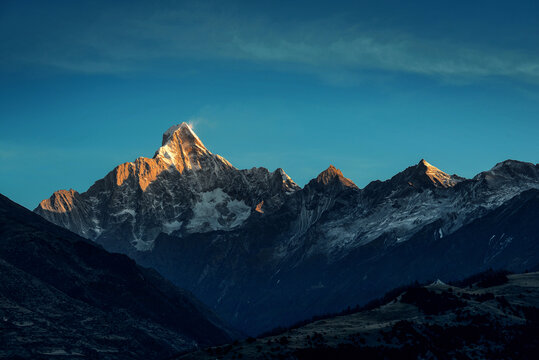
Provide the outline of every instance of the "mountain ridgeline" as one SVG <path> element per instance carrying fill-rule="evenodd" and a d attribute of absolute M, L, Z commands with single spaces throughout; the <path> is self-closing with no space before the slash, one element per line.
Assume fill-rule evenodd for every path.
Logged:
<path fill-rule="evenodd" d="M 117 167 L 83 193 L 61 190 L 39 204 L 35 211 L 46 219 L 100 244 L 107 250 L 127 254 L 143 265 L 153 267 L 177 285 L 191 291 L 232 325 L 252 335 L 318 314 L 337 311 L 349 305 L 367 302 L 392 288 L 418 280 L 437 278 L 453 280 L 490 268 L 505 268 L 516 272 L 539 265 L 539 168 L 537 164 L 506 160 L 470 179 L 447 174 L 424 160 L 385 181 L 374 181 L 361 190 L 332 165 L 301 189 L 281 168 L 271 172 L 263 168 L 238 170 L 223 158 L 210 152 L 187 124 L 183 123 L 164 132 L 162 145 L 151 159 L 142 157 Z"/>

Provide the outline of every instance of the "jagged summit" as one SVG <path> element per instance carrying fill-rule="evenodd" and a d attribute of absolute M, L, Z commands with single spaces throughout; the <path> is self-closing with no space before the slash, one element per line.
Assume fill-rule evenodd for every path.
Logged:
<path fill-rule="evenodd" d="M 349 179 L 343 176 L 342 171 L 330 164 L 328 168 L 319 174 L 314 181 L 320 184 L 327 185 L 335 181 L 337 181 L 341 184 L 347 187 L 353 187 L 357 188 L 357 186 Z"/>
<path fill-rule="evenodd" d="M 426 175 L 432 184 L 436 187 L 444 188 L 453 187 L 463 179 L 455 175 L 450 175 L 442 171 L 428 162 L 424 159 L 421 159 L 414 169 L 415 175 Z"/>
<path fill-rule="evenodd" d="M 154 155 L 154 159 L 162 160 L 169 165 L 173 165 L 181 172 L 185 169 L 200 169 L 204 157 L 217 157 L 207 149 L 188 123 L 182 122 L 182 123 L 171 127 L 163 134 L 162 145 Z M 222 160 L 227 165 L 231 166 L 227 161 L 218 156 L 218 160 Z"/>
<path fill-rule="evenodd" d="M 456 175 L 450 175 L 442 171 L 422 158 L 417 164 L 409 167 L 395 175 L 391 179 L 384 181 L 374 181 L 367 185 L 365 189 L 368 193 L 393 193 L 393 195 L 398 195 L 403 191 L 406 193 L 411 189 L 421 190 L 439 188 L 444 189 L 451 188 L 465 179 Z"/>
<path fill-rule="evenodd" d="M 133 247 L 138 250 L 150 250 L 159 233 L 193 233 L 219 230 L 226 231 L 240 227 L 257 209 L 257 205 L 263 203 L 264 207 L 259 209 L 268 214 L 279 209 L 288 195 L 300 189 L 281 168 L 272 173 L 262 167 L 249 170 L 238 170 L 222 157 L 209 151 L 188 124 L 184 122 L 169 128 L 164 132 L 161 146 L 152 158 L 143 157 L 119 165 L 83 193 L 61 190 L 39 204 L 35 211 L 50 221 L 70 229 L 85 237 L 95 240 L 115 251 L 128 251 Z"/>
<path fill-rule="evenodd" d="M 427 166 L 428 167 L 432 167 L 432 165 L 424 159 L 421 159 L 418 164 L 419 165 Z"/>
<path fill-rule="evenodd" d="M 330 164 L 328 168 L 322 172 L 317 176 L 316 181 L 320 183 L 327 184 L 336 177 L 341 176 L 342 176 L 342 172 L 331 164 Z"/>
<path fill-rule="evenodd" d="M 183 122 L 172 126 L 163 133 L 163 137 L 162 144 L 164 146 L 176 136 L 184 142 L 196 143 L 198 147 L 199 146 L 204 147 L 200 139 L 193 130 L 191 126 L 187 122 Z"/>

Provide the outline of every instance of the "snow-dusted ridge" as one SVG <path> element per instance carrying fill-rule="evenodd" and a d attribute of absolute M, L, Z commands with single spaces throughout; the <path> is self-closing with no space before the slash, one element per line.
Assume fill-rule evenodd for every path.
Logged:
<path fill-rule="evenodd" d="M 284 258 L 300 248 L 310 254 L 321 252 L 337 258 L 349 249 L 364 245 L 383 236 L 388 245 L 404 242 L 426 225 L 436 222 L 440 223 L 435 236 L 442 237 L 453 232 L 483 213 L 500 205 L 512 197 L 530 188 L 539 188 L 539 171 L 537 165 L 510 160 L 505 161 L 471 179 L 447 174 L 423 159 L 418 164 L 408 168 L 386 181 L 374 181 L 361 190 L 332 165 L 302 189 L 281 169 L 271 172 L 263 168 L 238 170 L 224 158 L 209 151 L 187 123 L 182 123 L 166 129 L 160 147 L 152 158 L 141 157 L 132 162 L 121 164 L 83 193 L 61 190 L 39 204 L 35 211 L 47 219 L 115 250 L 129 253 L 134 250 L 147 251 L 153 249 L 154 241 L 161 233 L 179 237 L 195 233 L 207 233 L 215 231 L 239 231 L 253 221 L 272 221 L 275 213 L 286 219 L 279 242 L 275 244 L 275 256 Z M 312 243 L 306 251 L 304 244 L 306 233 L 325 239 Z"/>
<path fill-rule="evenodd" d="M 423 159 L 420 162 L 420 164 L 424 165 L 427 169 L 425 173 L 431 180 L 435 186 L 442 187 L 452 187 L 466 179 L 455 176 L 452 176 L 440 170 Z"/>
<path fill-rule="evenodd" d="M 141 157 L 132 162 L 121 164 L 83 193 L 60 190 L 39 204 L 35 211 L 51 221 L 70 229 L 79 234 L 102 243 L 117 242 L 121 251 L 129 252 L 129 246 L 141 251 L 152 250 L 154 239 L 161 233 L 181 235 L 182 233 L 205 232 L 218 230 L 227 231 L 240 227 L 249 217 L 260 201 L 265 201 L 264 212 L 269 212 L 282 205 L 285 197 L 300 189 L 281 168 L 271 172 L 263 168 L 255 168 L 248 170 L 238 170 L 222 157 L 209 151 L 186 122 L 168 128 L 163 135 L 162 144 L 152 158 Z"/>

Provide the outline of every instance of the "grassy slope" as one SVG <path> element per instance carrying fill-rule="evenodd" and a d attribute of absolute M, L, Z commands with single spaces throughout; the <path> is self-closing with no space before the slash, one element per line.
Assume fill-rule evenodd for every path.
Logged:
<path fill-rule="evenodd" d="M 432 358 L 514 358 L 532 358 L 539 347 L 539 273 L 508 275 L 508 282 L 499 286 L 483 287 L 476 284 L 462 288 L 441 284 L 434 284 L 405 292 L 389 303 L 374 309 L 318 321 L 276 336 L 246 340 L 227 346 L 211 348 L 186 355 L 184 359 L 247 358 L 316 358 L 349 359 L 362 355 L 368 358 L 401 358 L 405 356 L 416 357 L 420 355 Z"/>

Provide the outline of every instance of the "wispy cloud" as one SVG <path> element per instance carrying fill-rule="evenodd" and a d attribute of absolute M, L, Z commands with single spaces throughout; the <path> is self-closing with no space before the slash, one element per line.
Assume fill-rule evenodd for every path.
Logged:
<path fill-rule="evenodd" d="M 448 43 L 429 41 L 405 35 L 394 36 L 389 40 L 374 33 L 365 35 L 360 34 L 347 39 L 340 38 L 327 42 L 313 42 L 267 39 L 263 42 L 235 40 L 245 59 L 255 59 L 272 62 L 289 62 L 307 65 L 318 68 L 355 70 L 356 69 L 375 69 L 443 77 L 467 77 L 508 76 L 534 81 L 539 80 L 539 59 L 517 52 L 497 49 L 473 48 Z"/>
<path fill-rule="evenodd" d="M 195 131 L 196 130 L 200 127 L 202 126 L 207 127 L 211 127 L 214 125 L 207 118 L 199 116 L 195 116 L 190 118 L 186 121 L 191 128 L 191 129 Z"/>
<path fill-rule="evenodd" d="M 13 41 L 7 41 L 2 47 L 4 65 L 23 64 L 39 64 L 70 72 L 114 74 L 151 70 L 154 60 L 238 60 L 257 63 L 288 71 L 299 68 L 324 78 L 338 82 L 357 71 L 376 70 L 414 74 L 440 78 L 473 78 L 495 76 L 510 77 L 533 83 L 539 82 L 539 57 L 521 50 L 505 49 L 447 39 L 422 38 L 416 35 L 390 29 L 377 29 L 347 22 L 336 16 L 321 20 L 283 23 L 276 26 L 264 17 L 248 17 L 233 11 L 213 11 L 201 6 L 182 9 L 153 10 L 146 13 L 100 13 L 90 22 L 80 25 L 70 23 L 56 31 L 48 31 L 43 24 L 37 23 L 35 31 L 43 34 L 31 36 L 24 44 L 13 45 Z"/>

